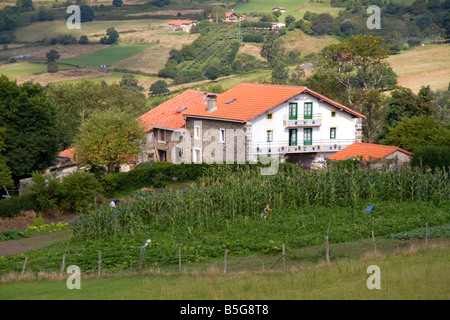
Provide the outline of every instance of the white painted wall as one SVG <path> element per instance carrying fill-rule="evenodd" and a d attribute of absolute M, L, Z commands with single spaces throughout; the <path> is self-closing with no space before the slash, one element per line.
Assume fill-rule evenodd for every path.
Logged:
<path fill-rule="evenodd" d="M 322 144 L 325 149 L 321 150 L 329 152 L 326 148 L 335 144 L 341 145 L 345 144 L 349 145 L 355 141 L 355 126 L 358 119 L 345 111 L 341 111 L 325 102 L 321 101 L 307 93 L 302 93 L 279 105 L 273 108 L 267 112 L 251 120 L 252 124 L 252 144 L 255 148 L 258 145 L 263 146 L 267 146 L 267 130 L 273 130 L 273 142 L 270 146 L 281 145 L 288 145 L 289 137 L 289 128 L 284 126 L 283 122 L 288 116 L 289 103 L 294 102 L 298 104 L 297 113 L 299 119 L 303 119 L 304 109 L 304 102 L 313 102 L 313 115 L 321 114 L 321 126 L 312 127 L 312 134 L 313 144 Z M 304 127 L 297 127 L 297 144 L 303 146 L 303 137 Z M 330 140 L 330 127 L 336 127 L 336 139 Z M 272 113 L 272 121 L 266 118 L 267 113 Z M 331 111 L 336 112 L 336 117 L 332 118 Z"/>

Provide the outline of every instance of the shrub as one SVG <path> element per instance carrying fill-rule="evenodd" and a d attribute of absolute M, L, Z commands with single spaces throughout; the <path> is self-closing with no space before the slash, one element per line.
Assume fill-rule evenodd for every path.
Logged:
<path fill-rule="evenodd" d="M 418 167 L 429 168 L 433 170 L 440 168 L 440 169 L 444 168 L 448 170 L 450 166 L 450 146 L 423 146 L 415 149 L 411 159 L 411 166 Z"/>
<path fill-rule="evenodd" d="M 38 211 L 39 208 L 37 203 L 35 200 L 33 195 L 30 194 L 18 197 L 13 197 L 6 199 L 0 201 L 0 218 L 12 217 L 18 214 L 23 210 L 33 210 Z"/>
<path fill-rule="evenodd" d="M 42 175 L 38 172 L 34 172 L 32 175 L 32 182 L 29 187 L 30 193 L 33 197 L 37 204 L 38 210 L 46 212 L 51 212 L 55 210 L 58 206 L 60 200 L 61 192 L 61 184 L 60 179 L 56 178 L 56 174 Z"/>
<path fill-rule="evenodd" d="M 83 171 L 76 171 L 63 179 L 62 184 L 62 205 L 67 208 L 75 211 L 80 212 L 88 208 L 93 205 L 95 201 L 95 197 L 97 193 L 101 192 L 101 185 L 99 181 L 91 174 L 87 172 Z"/>
<path fill-rule="evenodd" d="M 47 65 L 47 72 L 50 73 L 54 73 L 58 72 L 59 68 L 58 69 L 58 64 L 55 62 L 49 62 Z"/>

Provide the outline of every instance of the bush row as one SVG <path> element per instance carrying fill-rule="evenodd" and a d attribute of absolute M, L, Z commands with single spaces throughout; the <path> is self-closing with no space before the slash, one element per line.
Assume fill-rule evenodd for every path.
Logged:
<path fill-rule="evenodd" d="M 18 197 L 13 197 L 6 199 L 0 201 L 0 218 L 12 217 L 18 214 L 23 210 L 33 210 L 38 211 L 38 205 L 33 195 L 29 194 L 24 196 Z"/>

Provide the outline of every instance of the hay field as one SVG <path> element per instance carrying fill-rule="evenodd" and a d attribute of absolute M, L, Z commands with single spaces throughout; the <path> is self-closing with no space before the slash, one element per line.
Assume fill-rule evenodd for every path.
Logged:
<path fill-rule="evenodd" d="M 425 45 L 410 50 L 404 51 L 399 54 L 391 56 L 387 59 L 394 71 L 398 76 L 398 85 L 409 88 L 417 94 L 421 87 L 430 85 L 431 90 L 446 89 L 450 82 L 450 45 L 444 44 L 442 45 Z"/>

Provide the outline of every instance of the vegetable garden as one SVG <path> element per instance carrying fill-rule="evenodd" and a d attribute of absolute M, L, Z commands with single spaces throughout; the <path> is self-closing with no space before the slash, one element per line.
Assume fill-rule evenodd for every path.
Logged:
<path fill-rule="evenodd" d="M 182 250 L 184 263 L 193 263 L 221 257 L 226 248 L 231 255 L 239 256 L 252 254 L 269 255 L 280 253 L 282 244 L 289 248 L 299 248 L 323 244 L 325 235 L 329 237 L 331 244 L 370 239 L 372 229 L 378 237 L 399 238 L 428 224 L 441 229 L 435 236 L 448 237 L 450 220 L 449 201 L 450 188 L 449 173 L 443 170 L 427 171 L 418 168 L 387 171 L 357 168 L 305 171 L 295 166 L 283 165 L 277 174 L 272 176 L 261 176 L 257 166 L 246 165 L 229 167 L 219 165 L 204 169 L 206 174 L 197 182 L 197 187 L 171 193 L 154 193 L 136 192 L 128 206 L 123 206 L 117 214 L 104 207 L 94 208 L 82 215 L 72 226 L 72 235 L 69 241 L 55 244 L 47 248 L 29 252 L 27 270 L 47 270 L 60 268 L 62 255 L 67 254 L 67 264 L 76 264 L 85 272 L 95 272 L 97 267 L 98 251 L 102 250 L 102 270 L 112 271 L 138 269 L 140 249 L 147 239 L 153 239 L 145 254 L 144 267 L 159 267 L 178 263 L 178 247 Z M 0 257 L 0 272 L 21 270 L 24 254 Z M 265 219 L 261 219 L 261 212 L 267 203 L 272 209 Z M 375 206 L 370 213 L 364 213 L 368 204 Z"/>

